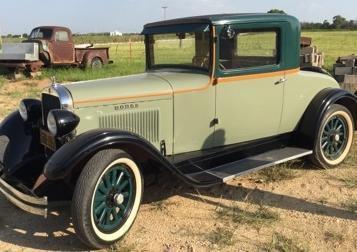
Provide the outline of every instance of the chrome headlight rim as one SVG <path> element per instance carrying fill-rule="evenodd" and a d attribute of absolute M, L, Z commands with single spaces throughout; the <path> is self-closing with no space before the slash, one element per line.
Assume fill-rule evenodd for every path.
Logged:
<path fill-rule="evenodd" d="M 28 120 L 28 113 L 27 108 L 25 104 L 24 100 L 22 100 L 19 105 L 19 110 L 18 108 L 20 115 L 25 122 Z"/>
<path fill-rule="evenodd" d="M 53 110 L 52 110 L 48 113 L 47 120 L 47 127 L 49 131 L 53 136 L 57 136 L 58 128 L 58 127 L 57 123 L 56 118 L 53 113 Z"/>
<path fill-rule="evenodd" d="M 24 122 L 33 121 L 31 122 L 36 122 L 36 121 L 41 119 L 42 113 L 42 104 L 40 100 L 34 99 L 22 99 L 20 103 L 18 109 L 18 111 L 20 115 Z"/>

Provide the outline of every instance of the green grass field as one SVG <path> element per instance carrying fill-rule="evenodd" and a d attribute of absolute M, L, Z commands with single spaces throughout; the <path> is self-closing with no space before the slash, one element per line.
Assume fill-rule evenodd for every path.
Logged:
<path fill-rule="evenodd" d="M 47 78 L 55 76 L 57 81 L 66 82 L 95 79 L 139 73 L 145 71 L 145 58 L 144 43 L 141 41 L 131 43 L 131 56 L 130 58 L 129 42 L 119 42 L 116 44 L 110 44 L 110 56 L 114 63 L 105 67 L 102 69 L 93 71 L 74 68 L 66 68 L 44 69 L 42 78 Z M 334 63 L 339 56 L 343 56 L 355 53 L 357 55 L 357 31 L 316 31 L 312 32 L 303 32 L 301 36 L 307 36 L 312 37 L 314 45 L 318 46 L 319 50 L 325 53 L 325 64 L 324 68 L 331 72 Z M 78 42 L 87 42 L 88 39 L 91 40 L 91 38 L 85 38 L 77 37 Z M 103 41 L 99 38 L 92 38 L 93 41 Z M 138 40 L 137 36 L 135 36 L 135 40 Z"/>

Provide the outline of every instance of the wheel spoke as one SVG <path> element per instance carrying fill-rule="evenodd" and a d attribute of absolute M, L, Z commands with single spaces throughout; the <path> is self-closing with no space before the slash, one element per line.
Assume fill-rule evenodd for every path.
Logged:
<path fill-rule="evenodd" d="M 99 192 L 105 195 L 106 194 L 108 190 L 103 181 L 101 181 L 98 187 L 98 192 Z"/>
<path fill-rule="evenodd" d="M 112 208 L 111 212 L 113 217 L 113 221 L 117 221 L 118 219 L 118 214 L 115 208 Z"/>
<path fill-rule="evenodd" d="M 129 183 L 126 179 L 124 182 L 117 187 L 117 189 L 120 193 Z"/>
<path fill-rule="evenodd" d="M 125 206 L 122 204 L 121 204 L 117 206 L 121 209 L 120 210 L 124 211 L 125 210 Z"/>
<path fill-rule="evenodd" d="M 121 172 L 115 184 L 115 186 L 118 186 L 124 174 L 125 173 Z"/>
<path fill-rule="evenodd" d="M 104 223 L 102 222 L 106 219 L 105 218 L 107 212 L 107 208 L 104 208 L 101 214 L 99 219 L 99 223 L 106 224 Z"/>
<path fill-rule="evenodd" d="M 115 186 L 115 184 L 117 177 L 117 169 L 115 169 L 114 171 L 113 169 L 111 184 L 113 186 Z"/>
<path fill-rule="evenodd" d="M 129 196 L 129 192 L 122 192 L 123 197 L 126 198 Z"/>
<path fill-rule="evenodd" d="M 328 144 L 328 142 L 326 141 L 322 144 L 321 148 L 324 149 L 325 149 L 325 148 Z"/>
<path fill-rule="evenodd" d="M 105 202 L 102 202 L 100 205 L 95 208 L 95 213 L 96 215 L 102 211 L 105 207 Z"/>
<path fill-rule="evenodd" d="M 105 184 L 107 189 L 111 188 L 111 186 L 110 175 L 109 177 L 110 173 L 106 174 L 105 174 L 103 178 L 104 178 Z"/>
<path fill-rule="evenodd" d="M 343 126 L 341 123 L 336 129 L 339 133 L 340 131 Z"/>
<path fill-rule="evenodd" d="M 107 210 L 106 217 L 106 221 L 105 222 L 106 224 L 110 224 L 111 223 L 111 219 L 110 218 L 112 215 L 112 211 L 111 210 Z M 114 219 L 114 216 L 113 217 Z"/>
<path fill-rule="evenodd" d="M 105 195 L 96 195 L 94 201 L 96 202 L 100 202 L 105 201 L 106 197 Z"/>
<path fill-rule="evenodd" d="M 331 143 L 329 146 L 329 154 L 332 155 L 333 153 L 333 147 Z"/>

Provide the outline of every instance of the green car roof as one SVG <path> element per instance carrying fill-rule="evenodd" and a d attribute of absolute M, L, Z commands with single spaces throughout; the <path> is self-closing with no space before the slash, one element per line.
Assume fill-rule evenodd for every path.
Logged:
<path fill-rule="evenodd" d="M 191 24 L 206 24 L 217 25 L 237 23 L 262 22 L 268 22 L 285 21 L 298 24 L 299 22 L 295 17 L 283 14 L 254 13 L 237 13 L 235 14 L 219 14 L 199 16 L 190 17 L 161 21 L 157 22 L 149 23 L 144 26 L 144 30 L 150 28 L 170 25 Z"/>

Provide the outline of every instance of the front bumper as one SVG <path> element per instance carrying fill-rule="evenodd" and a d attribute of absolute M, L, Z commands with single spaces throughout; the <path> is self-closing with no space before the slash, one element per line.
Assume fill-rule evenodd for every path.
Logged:
<path fill-rule="evenodd" d="M 26 194 L 20 191 L 8 183 L 2 178 L 0 178 L 0 192 L 12 203 L 21 209 L 32 214 L 42 216 L 46 218 L 47 216 L 47 210 L 48 204 L 47 197 L 44 197 L 40 198 L 35 196 L 31 194 L 30 193 Z"/>

